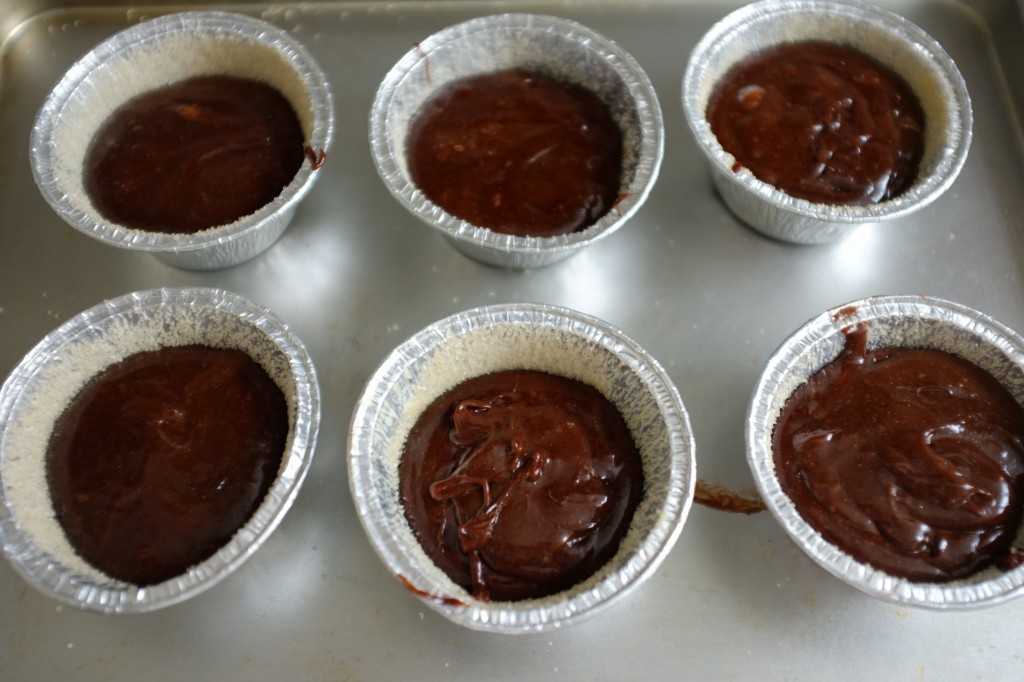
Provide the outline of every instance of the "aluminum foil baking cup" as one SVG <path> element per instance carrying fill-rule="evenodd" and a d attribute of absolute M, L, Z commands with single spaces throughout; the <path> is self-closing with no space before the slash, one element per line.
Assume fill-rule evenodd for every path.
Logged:
<path fill-rule="evenodd" d="M 361 520 L 375 550 L 398 580 L 428 605 L 456 623 L 472 629 L 504 633 L 540 632 L 562 627 L 594 615 L 635 588 L 655 571 L 678 537 L 692 501 L 695 479 L 695 445 L 687 413 L 674 385 L 658 363 L 620 331 L 599 320 L 570 310 L 538 304 L 509 304 L 472 309 L 431 324 L 392 352 L 370 379 L 354 410 L 349 439 L 349 474 L 351 490 Z M 600 390 L 621 411 L 641 453 L 645 481 L 643 496 L 617 554 L 600 571 L 569 590 L 541 599 L 511 602 L 480 601 L 449 579 L 424 552 L 406 520 L 400 496 L 398 468 L 407 434 L 423 410 L 446 390 L 470 378 L 515 367 L 533 369 L 580 380 Z"/>
<path fill-rule="evenodd" d="M 616 231 L 641 207 L 657 177 L 664 149 L 662 116 L 655 90 L 640 65 L 614 42 L 577 22 L 545 15 L 507 14 L 474 19 L 445 29 L 428 37 L 404 55 L 385 77 L 378 90 L 370 114 L 370 144 L 378 173 L 399 203 L 423 221 L 441 231 L 455 247 L 467 255 L 485 263 L 514 268 L 533 268 L 557 262 Z M 426 198 L 413 182 L 407 164 L 406 142 L 409 125 L 427 99 L 449 82 L 474 75 L 516 68 L 534 71 L 562 81 L 577 84 L 594 92 L 605 102 L 623 134 L 623 164 L 619 203 L 595 223 L 582 231 L 554 237 L 519 237 L 481 228 L 453 216 Z"/>
<path fill-rule="evenodd" d="M 808 322 L 785 341 L 769 360 L 754 392 L 747 418 L 746 441 L 748 462 L 764 501 L 793 541 L 824 569 L 851 585 L 875 597 L 902 604 L 940 609 L 959 609 L 997 604 L 1020 595 L 1024 589 L 1024 566 L 1004 572 L 992 567 L 959 581 L 944 583 L 912 582 L 861 563 L 827 541 L 805 521 L 781 487 L 775 471 L 771 434 L 787 399 L 808 378 L 837 357 L 845 343 L 844 329 L 863 322 L 868 331 L 868 350 L 881 347 L 933 348 L 956 354 L 992 374 L 1024 405 L 1024 337 L 978 311 L 944 300 L 919 296 L 884 296 L 856 301 L 825 312 Z M 1024 544 L 1024 527 L 1018 533 L 1014 546 Z"/>
<path fill-rule="evenodd" d="M 297 494 L 310 465 L 317 436 L 320 412 L 319 388 L 313 364 L 302 342 L 271 312 L 239 296 L 221 290 L 199 289 L 161 289 L 137 292 L 102 303 L 74 317 L 41 340 L 14 369 L 0 390 L 0 543 L 9 562 L 31 585 L 61 602 L 87 610 L 108 613 L 141 613 L 172 605 L 199 594 L 232 573 L 261 546 L 282 519 Z M 76 554 L 56 519 L 46 480 L 45 453 L 54 422 L 90 377 L 133 353 L 189 343 L 241 349 L 259 363 L 281 389 L 288 405 L 290 428 L 278 476 L 255 513 L 219 551 L 183 574 L 159 584 L 141 587 L 115 580 L 89 565 Z"/>
<path fill-rule="evenodd" d="M 190 269 L 215 269 L 242 263 L 270 247 L 287 227 L 299 202 L 304 198 L 320 174 L 317 169 L 332 140 L 334 124 L 332 97 L 326 77 L 305 47 L 283 31 L 266 22 L 235 14 L 216 12 L 186 12 L 145 21 L 110 37 L 75 63 L 53 89 L 38 114 L 31 134 L 30 157 L 35 180 L 44 198 L 63 219 L 78 230 L 111 246 L 151 253 L 172 266 Z M 170 234 L 133 229 L 105 219 L 94 206 L 83 185 L 83 159 L 98 128 L 113 111 L 128 100 L 147 91 L 198 75 L 228 75 L 261 81 L 278 89 L 295 108 L 310 154 L 293 179 L 274 200 L 252 214 L 225 225 L 192 234 Z"/>
<path fill-rule="evenodd" d="M 972 135 L 972 109 L 966 85 L 952 59 L 934 39 L 903 17 L 863 2 L 822 2 L 811 0 L 767 0 L 742 7 L 713 26 L 693 50 L 683 78 L 683 105 L 688 122 L 699 145 L 710 162 L 712 178 L 725 204 L 745 223 L 770 236 L 788 242 L 814 244 L 836 241 L 864 223 L 876 223 L 904 216 L 931 203 L 951 185 L 964 165 Z M 872 56 L 904 78 L 920 100 L 926 118 L 924 151 L 916 181 L 897 197 L 873 205 L 853 206 L 820 204 L 793 197 L 758 179 L 746 167 L 734 172 L 735 158 L 721 147 L 706 118 L 707 105 L 716 85 L 732 66 L 758 52 L 778 44 L 811 40 L 841 43 Z"/>

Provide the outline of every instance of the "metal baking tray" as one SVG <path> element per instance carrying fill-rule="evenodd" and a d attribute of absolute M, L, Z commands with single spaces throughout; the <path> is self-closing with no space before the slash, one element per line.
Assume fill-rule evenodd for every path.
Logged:
<path fill-rule="evenodd" d="M 730 491 L 747 494 L 754 486 L 744 458 L 743 423 L 753 387 L 769 354 L 801 323 L 830 307 L 874 294 L 928 294 L 960 302 L 1024 331 L 1024 59 L 1024 4 L 1019 0 L 877 0 L 923 27 L 951 53 L 967 82 L 975 109 L 974 141 L 965 168 L 949 192 L 921 212 L 883 227 L 865 227 L 842 243 L 808 248 L 771 241 L 739 223 L 720 202 L 684 120 L 680 102 L 682 74 L 692 46 L 713 23 L 743 3 L 736 0 L 621 2 L 307 2 L 299 4 L 222 3 L 215 6 L 269 19 L 305 42 L 332 79 L 338 122 L 336 140 L 320 180 L 281 240 L 262 256 L 232 269 L 202 273 L 173 269 L 146 255 L 119 252 L 75 232 L 49 209 L 32 183 L 27 145 L 33 118 L 49 90 L 70 64 L 102 39 L 141 19 L 196 4 L 0 0 L 0 374 L 5 375 L 38 340 L 66 319 L 105 299 L 143 288 L 192 285 L 224 287 L 271 308 L 306 342 L 319 370 L 324 414 L 316 456 L 302 492 L 274 536 L 238 573 L 192 601 L 151 614 L 119 617 L 83 613 L 37 594 L 4 563 L 0 568 L 0 680 L 267 679 L 354 680 L 447 679 L 882 679 L 915 680 L 1013 679 L 1024 676 L 1024 641 L 1012 625 L 1024 618 L 1024 599 L 979 611 L 935 612 L 892 606 L 850 588 L 812 564 L 768 514 L 737 514 L 695 505 L 673 551 L 651 580 L 602 615 L 551 635 L 495 636 L 464 630 L 427 609 L 389 574 L 371 549 L 349 497 L 345 458 L 348 423 L 357 397 L 373 369 L 404 339 L 436 319 L 482 304 L 519 301 L 559 304 L 605 319 L 631 335 L 664 365 L 684 399 L 696 434 L 698 478 Z M 471 261 L 395 203 L 372 167 L 366 123 L 374 92 L 386 72 L 409 47 L 440 28 L 474 16 L 506 11 L 544 12 L 576 19 L 617 41 L 641 63 L 657 89 L 666 122 L 666 150 L 660 177 L 646 204 L 620 232 L 565 262 L 532 271 L 506 271 Z"/>

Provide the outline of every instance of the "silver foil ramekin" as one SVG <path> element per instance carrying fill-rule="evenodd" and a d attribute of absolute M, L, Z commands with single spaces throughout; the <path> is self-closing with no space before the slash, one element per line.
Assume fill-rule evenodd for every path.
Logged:
<path fill-rule="evenodd" d="M 828 2 L 813 0 L 766 0 L 749 4 L 726 17 L 709 30 L 693 50 L 683 78 L 683 104 L 687 120 L 703 153 L 710 162 L 713 181 L 726 206 L 746 224 L 774 238 L 794 243 L 817 244 L 839 240 L 861 224 L 881 222 L 904 216 L 931 203 L 953 183 L 965 162 L 972 136 L 972 112 L 968 89 L 953 60 L 933 38 L 901 16 L 860 1 Z M 776 44 L 816 40 L 845 44 L 870 55 L 904 78 L 919 98 L 925 114 L 925 144 L 917 180 L 899 196 L 877 204 L 865 206 L 828 205 L 795 198 L 756 178 L 748 169 L 733 170 L 735 158 L 721 147 L 706 118 L 707 105 L 717 83 L 735 63 Z"/>
<path fill-rule="evenodd" d="M 456 623 L 472 629 L 512 634 L 553 630 L 594 615 L 636 587 L 653 573 L 675 543 L 692 503 L 695 480 L 695 445 L 687 414 L 677 390 L 658 363 L 620 331 L 599 320 L 571 310 L 538 304 L 509 304 L 472 309 L 429 325 L 392 352 L 370 379 L 354 410 L 349 439 L 349 473 L 351 490 L 360 517 L 371 543 L 390 571 L 422 601 Z M 580 380 L 600 390 L 622 413 L 641 454 L 645 481 L 643 496 L 617 554 L 594 575 L 570 589 L 546 598 L 513 602 L 478 601 L 446 576 L 424 552 L 407 522 L 399 493 L 398 469 L 407 433 L 423 410 L 444 391 L 472 377 L 511 368 L 535 369 Z"/>
<path fill-rule="evenodd" d="M 379 87 L 370 114 L 370 144 L 378 173 L 399 203 L 423 221 L 441 231 L 454 246 L 467 255 L 485 263 L 514 268 L 530 268 L 548 265 L 571 255 L 620 228 L 644 203 L 657 177 L 664 149 L 662 116 L 656 92 L 640 65 L 614 42 L 575 21 L 542 15 L 506 14 L 474 19 L 445 29 L 421 41 L 395 64 Z M 596 223 L 579 232 L 553 237 L 519 237 L 477 227 L 448 213 L 425 197 L 411 179 L 406 156 L 406 141 L 409 125 L 427 98 L 448 83 L 468 76 L 515 68 L 526 69 L 588 88 L 604 101 L 623 134 L 623 165 L 619 203 Z"/>
<path fill-rule="evenodd" d="M 326 77 L 305 47 L 285 32 L 266 22 L 240 15 L 218 12 L 186 12 L 145 21 L 108 38 L 74 64 L 56 85 L 39 111 L 31 134 L 30 159 L 35 180 L 44 198 L 65 221 L 85 234 L 115 247 L 151 253 L 172 266 L 189 269 L 217 269 L 244 262 L 270 247 L 286 229 L 298 205 L 320 174 L 316 169 L 330 145 L 334 128 L 332 96 Z M 134 96 L 197 75 L 228 75 L 261 81 L 278 89 L 295 108 L 310 154 L 293 179 L 275 199 L 252 214 L 225 225 L 192 234 L 170 234 L 133 229 L 108 220 L 97 211 L 83 186 L 83 161 L 96 130 L 115 109 Z"/>
<path fill-rule="evenodd" d="M 41 340 L 14 369 L 0 390 L 0 545 L 16 571 L 40 591 L 64 603 L 87 610 L 115 614 L 147 612 L 186 600 L 209 588 L 234 571 L 258 549 L 283 518 L 297 494 L 311 463 L 319 427 L 320 397 L 315 369 L 303 344 L 275 314 L 235 294 L 214 288 L 144 290 L 102 303 L 74 317 Z M 186 344 L 242 349 L 262 366 L 283 391 L 289 411 L 289 432 L 278 476 L 255 513 L 219 551 L 181 575 L 155 585 L 140 587 L 115 580 L 87 564 L 76 554 L 55 517 L 45 474 L 45 453 L 54 422 L 85 383 L 103 369 L 136 352 Z"/>
<path fill-rule="evenodd" d="M 997 604 L 1022 594 L 1024 587 L 1024 566 L 1003 572 L 993 567 L 956 582 L 940 583 L 914 582 L 889 574 L 858 561 L 827 541 L 805 521 L 781 487 L 774 466 L 772 435 L 783 406 L 792 393 L 812 375 L 837 357 L 845 343 L 844 328 L 864 322 L 868 335 L 868 350 L 881 347 L 909 347 L 938 349 L 958 355 L 992 374 L 1024 405 L 1024 338 L 986 315 L 959 304 L 935 298 L 906 295 L 869 298 L 837 307 L 816 316 L 787 339 L 768 361 L 754 392 L 747 418 L 746 441 L 748 463 L 764 501 L 790 537 L 816 563 L 845 582 L 875 597 L 902 604 L 940 609 L 959 609 Z M 1019 532 L 1014 546 L 1024 544 L 1024 527 Z"/>

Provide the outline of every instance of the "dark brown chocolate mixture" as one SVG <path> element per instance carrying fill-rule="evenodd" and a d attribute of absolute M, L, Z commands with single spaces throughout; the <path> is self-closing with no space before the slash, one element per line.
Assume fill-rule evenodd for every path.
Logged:
<path fill-rule="evenodd" d="M 409 522 L 425 551 L 452 579 L 480 598 L 507 602 L 559 593 L 593 574 L 614 555 L 639 503 L 643 482 L 642 464 L 630 433 L 617 409 L 594 388 L 577 381 L 535 371 L 511 370 L 469 379 L 435 400 L 418 419 L 407 440 L 400 467 L 401 497 Z"/>
<path fill-rule="evenodd" d="M 131 228 L 164 233 L 191 233 L 227 224 L 252 213 L 273 200 L 294 177 L 305 157 L 304 137 L 297 116 L 288 101 L 274 88 L 255 81 L 225 76 L 203 76 L 182 81 L 140 95 L 118 108 L 102 125 L 86 154 L 85 187 L 97 208 L 106 218 Z"/>
<path fill-rule="evenodd" d="M 866 352 L 867 330 L 859 325 L 847 331 L 846 344 L 840 356 L 798 388 L 784 406 L 773 436 L 774 460 L 781 484 L 803 517 L 828 540 L 861 561 L 894 575 L 917 581 L 945 581 L 966 576 L 1007 557 L 1021 520 L 1024 485 L 1024 410 L 994 377 L 959 357 L 937 350 L 887 348 Z"/>
<path fill-rule="evenodd" d="M 241 351 L 184 345 L 135 354 L 101 372 L 86 385 L 57 421 L 47 451 L 47 477 L 56 514 L 73 547 L 86 561 L 111 576 L 137 585 L 155 584 L 175 576 L 219 550 L 252 515 L 276 477 L 282 459 L 288 428 L 287 408 L 282 392 L 259 365 Z"/>
<path fill-rule="evenodd" d="M 698 479 L 695 485 L 694 502 L 708 508 L 726 512 L 750 515 L 756 514 L 766 510 L 766 506 L 760 497 L 756 492 L 742 493 L 735 492 L 719 484 Z"/>
<path fill-rule="evenodd" d="M 712 130 L 723 148 L 735 156 L 737 168 L 746 167 L 758 178 L 795 197 L 826 204 L 872 204 L 898 196 L 915 179 L 923 149 L 924 115 L 918 100 L 904 80 L 887 67 L 857 50 L 833 43 L 803 42 L 772 47 L 733 67 L 716 86 L 706 113 Z"/>
<path fill-rule="evenodd" d="M 619 195 L 622 160 L 622 134 L 602 101 L 590 91 L 534 73 L 512 70 L 467 78 L 446 86 L 425 103 L 411 125 L 407 143 L 411 176 L 424 195 L 451 214 L 477 226 L 520 236 L 552 236 L 570 233 L 592 225 L 613 207 Z"/>

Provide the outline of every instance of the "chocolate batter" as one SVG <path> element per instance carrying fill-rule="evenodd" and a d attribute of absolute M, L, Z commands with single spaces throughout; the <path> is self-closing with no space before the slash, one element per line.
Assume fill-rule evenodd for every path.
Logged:
<path fill-rule="evenodd" d="M 829 541 L 861 561 L 894 575 L 917 581 L 939 582 L 962 578 L 1006 558 L 1021 521 L 1024 486 L 1024 410 L 994 377 L 959 357 L 937 350 L 887 348 L 866 352 L 867 330 L 859 325 L 847 331 L 846 344 L 840 356 L 809 379 L 786 402 L 773 435 L 774 460 L 781 485 L 806 521 Z"/>
<path fill-rule="evenodd" d="M 622 161 L 622 135 L 604 103 L 591 91 L 535 73 L 513 70 L 465 78 L 447 86 L 426 102 L 413 121 L 406 141 L 412 179 L 426 196 L 449 213 L 472 224 L 512 235 L 545 237 L 570 233 L 590 226 L 613 207 L 619 196 Z"/>
<path fill-rule="evenodd" d="M 86 156 L 84 178 L 86 190 L 100 213 L 113 222 L 137 229 L 167 233 L 191 233 L 227 224 L 252 213 L 273 200 L 294 177 L 305 157 L 304 137 L 297 116 L 288 101 L 275 89 L 260 82 L 225 76 L 203 76 L 189 79 L 139 95 L 114 111 L 94 137 Z"/>
<path fill-rule="evenodd" d="M 843 45 L 821 42 L 802 42 L 772 47 L 738 64 L 722 78 L 710 100 L 706 116 L 721 146 L 736 158 L 736 170 L 745 166 L 757 177 L 792 196 L 823 204 L 871 204 L 896 197 L 916 179 L 923 148 L 924 115 L 918 100 L 905 81 L 893 71 L 867 55 Z"/>
<path fill-rule="evenodd" d="M 285 401 L 281 391 L 259 365 L 241 351 L 182 345 L 132 355 L 93 377 L 57 420 L 47 451 L 47 477 L 56 514 L 73 547 L 85 561 L 112 577 L 138 585 L 153 585 L 178 575 L 217 552 L 252 515 L 277 476 L 289 427 Z"/>
<path fill-rule="evenodd" d="M 507 601 L 541 597 L 567 589 L 595 572 L 615 554 L 641 496 L 643 477 L 641 459 L 626 425 L 615 407 L 595 389 L 578 381 L 530 370 L 509 370 L 470 379 L 435 400 L 419 418 L 408 437 L 399 470 L 401 497 L 409 522 L 426 553 L 455 581 L 479 598 Z"/>

